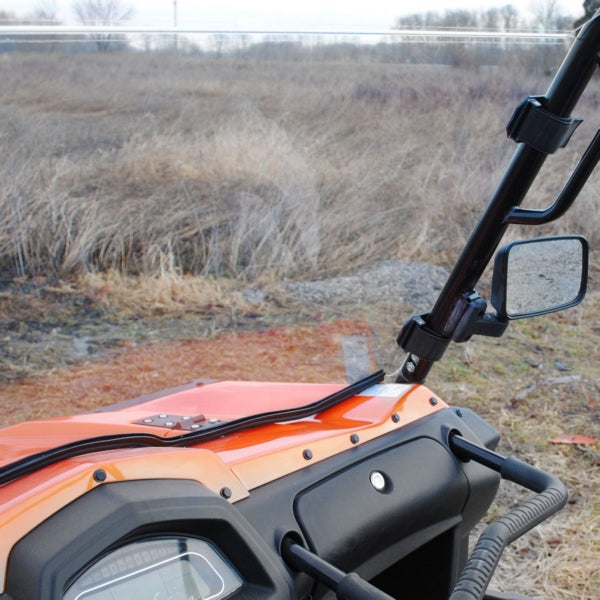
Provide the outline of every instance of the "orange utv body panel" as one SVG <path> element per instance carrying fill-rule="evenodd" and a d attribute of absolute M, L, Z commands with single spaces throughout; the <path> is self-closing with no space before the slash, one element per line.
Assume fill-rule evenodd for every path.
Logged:
<path fill-rule="evenodd" d="M 362 392 L 312 417 L 293 421 L 259 426 L 185 447 L 159 448 L 148 447 L 97 452 L 67 459 L 0 486 L 0 525 L 4 540 L 0 556 L 0 594 L 3 590 L 9 553 L 16 542 L 57 511 L 95 487 L 106 482 L 149 479 L 187 479 L 196 481 L 233 503 L 248 496 L 253 489 L 404 426 L 448 406 L 423 385 L 375 384 Z M 344 388 L 343 384 L 274 383 L 224 381 L 198 385 L 146 401 L 142 399 L 94 413 L 24 423 L 0 430 L 0 467 L 66 444 L 95 437 L 116 434 L 142 433 L 165 437 L 180 436 L 201 423 L 217 424 L 257 414 L 308 405 Z"/>

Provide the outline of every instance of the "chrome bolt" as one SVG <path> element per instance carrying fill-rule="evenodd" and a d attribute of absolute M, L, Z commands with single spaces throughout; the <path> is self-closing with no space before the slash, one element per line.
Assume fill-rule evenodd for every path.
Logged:
<path fill-rule="evenodd" d="M 375 471 L 370 474 L 370 481 L 375 490 L 379 492 L 383 492 L 385 490 L 386 484 L 385 476 L 379 471 Z"/>

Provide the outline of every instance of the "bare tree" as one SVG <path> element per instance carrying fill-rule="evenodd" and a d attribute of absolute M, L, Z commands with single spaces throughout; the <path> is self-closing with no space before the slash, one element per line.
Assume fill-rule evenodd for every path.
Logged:
<path fill-rule="evenodd" d="M 5 34 L 0 45 L 0 53 L 11 52 L 17 51 L 22 52 L 34 51 L 39 52 L 53 52 L 59 49 L 59 43 L 56 36 L 52 35 L 38 35 L 31 33 L 27 33 L 29 34 L 13 36 Z M 0 24 L 5 25 L 59 25 L 60 22 L 57 17 L 55 0 L 47 0 L 40 3 L 30 12 L 24 16 L 18 16 L 0 9 Z"/>
<path fill-rule="evenodd" d="M 0 24 L 4 25 L 9 24 L 11 24 L 17 20 L 15 15 L 12 13 L 8 12 L 4 10 L 0 10 Z"/>
<path fill-rule="evenodd" d="M 31 19 L 40 24 L 45 25 L 58 25 L 59 21 L 57 17 L 57 13 L 56 0 L 47 0 L 38 3 L 31 14 Z"/>
<path fill-rule="evenodd" d="M 133 15 L 133 9 L 130 7 L 124 7 L 119 0 L 78 0 L 73 5 L 73 10 L 77 19 L 83 24 L 88 25 L 111 25 L 118 24 L 130 19 Z"/>
<path fill-rule="evenodd" d="M 120 24 L 132 18 L 134 12 L 131 7 L 124 6 L 120 0 L 77 0 L 72 6 L 74 14 L 78 21 L 85 25 L 99 26 L 116 25 Z M 116 36 L 108 34 L 95 34 L 94 39 L 99 51 L 108 51 L 110 47 L 116 43 L 122 47 L 124 40 L 123 36 Z"/>
<path fill-rule="evenodd" d="M 501 7 L 500 10 L 504 30 L 507 31 L 514 29 L 518 26 L 519 16 L 517 9 L 511 4 L 508 4 Z"/>
<path fill-rule="evenodd" d="M 488 30 L 495 31 L 499 31 L 501 28 L 501 17 L 500 8 L 494 7 L 484 11 L 481 15 L 482 23 L 483 28 Z"/>
<path fill-rule="evenodd" d="M 534 17 L 534 26 L 541 28 L 544 31 L 551 31 L 557 29 L 557 21 L 560 20 L 560 8 L 558 0 L 531 0 L 531 7 Z"/>
<path fill-rule="evenodd" d="M 397 29 L 408 28 L 420 29 L 431 27 L 440 23 L 441 17 L 439 13 L 431 11 L 424 13 L 415 13 L 398 18 L 393 28 Z"/>

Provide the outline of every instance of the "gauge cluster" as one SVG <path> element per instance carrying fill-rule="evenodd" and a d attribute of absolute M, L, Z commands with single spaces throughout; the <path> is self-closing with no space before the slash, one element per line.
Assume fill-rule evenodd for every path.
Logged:
<path fill-rule="evenodd" d="M 231 504 L 199 483 L 189 480 L 139 480 L 103 484 L 85 494 L 53 515 L 20 540 L 14 547 L 9 558 L 5 594 L 0 594 L 0 600 L 210 600 L 257 598 L 261 600 L 292 600 L 293 582 L 281 560 Z"/>
<path fill-rule="evenodd" d="M 65 593 L 63 600 L 220 600 L 229 596 L 243 585 L 243 580 L 227 559 L 221 556 L 214 546 L 206 541 L 189 537 L 178 536 L 144 540 L 128 544 L 111 552 L 80 574 Z"/>

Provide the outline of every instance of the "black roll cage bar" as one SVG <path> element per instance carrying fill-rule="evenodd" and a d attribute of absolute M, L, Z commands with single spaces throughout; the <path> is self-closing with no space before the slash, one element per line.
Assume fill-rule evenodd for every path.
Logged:
<path fill-rule="evenodd" d="M 538 225 L 559 219 L 573 203 L 600 159 L 600 129 L 596 134 L 556 200 L 551 206 L 543 210 L 519 208 L 548 155 L 565 146 L 581 121 L 570 116 L 600 61 L 600 10 L 579 31 L 568 53 L 544 96 L 530 96 L 518 105 L 507 126 L 507 135 L 519 144 L 486 210 L 473 231 L 431 312 L 411 318 L 404 326 L 398 337 L 398 345 L 408 353 L 397 375 L 397 382 L 423 382 L 434 362 L 440 359 L 451 341 L 463 342 L 474 334 L 500 336 L 506 328 L 508 321 L 486 311 L 486 303 L 474 289 L 510 224 Z"/>

